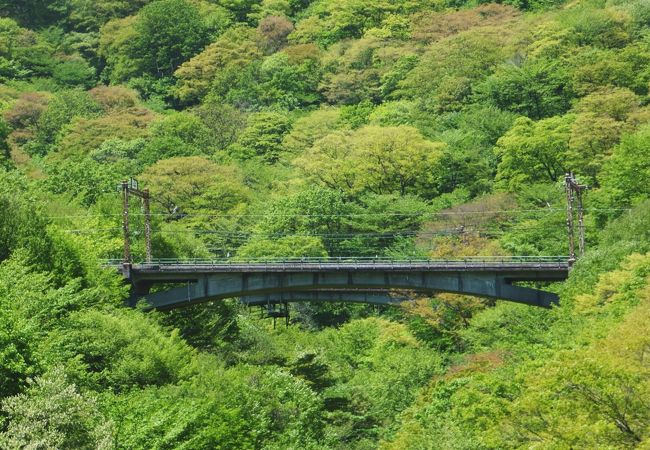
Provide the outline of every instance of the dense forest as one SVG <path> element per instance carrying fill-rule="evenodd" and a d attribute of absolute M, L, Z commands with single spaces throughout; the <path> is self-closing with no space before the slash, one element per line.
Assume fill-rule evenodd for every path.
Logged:
<path fill-rule="evenodd" d="M 451 0 L 0 0 L 0 449 L 365 449 L 650 448 L 650 3 L 646 0 L 505 0 L 499 4 Z M 560 305 L 549 310 L 459 295 L 414 296 L 397 307 L 308 303 L 292 303 L 289 326 L 273 326 L 272 320 L 234 300 L 211 302 L 166 313 L 125 307 L 129 292 L 119 272 L 102 268 L 105 260 L 122 258 L 122 208 L 118 184 L 131 176 L 152 193 L 154 256 L 158 258 L 189 259 L 321 257 L 426 258 L 516 255 L 568 255 L 563 175 L 570 170 L 589 188 L 585 195 L 586 254 L 577 261 L 567 281 L 543 287 L 560 294 Z M 145 252 L 142 208 L 136 200 L 131 206 L 133 259 L 141 262 Z"/>

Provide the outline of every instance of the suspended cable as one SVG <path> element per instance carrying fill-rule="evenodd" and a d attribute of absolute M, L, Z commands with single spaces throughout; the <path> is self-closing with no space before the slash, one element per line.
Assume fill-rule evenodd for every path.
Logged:
<path fill-rule="evenodd" d="M 564 212 L 564 208 L 541 208 L 537 209 L 524 209 L 473 211 L 422 212 L 408 213 L 393 213 L 389 212 L 381 213 L 374 213 L 370 212 L 364 213 L 317 214 L 299 213 L 295 213 L 277 214 L 272 212 L 256 214 L 251 213 L 245 214 L 219 214 L 197 213 L 152 213 L 151 216 L 164 217 L 172 217 L 180 219 L 196 217 L 213 218 L 269 217 L 270 218 L 285 217 L 318 217 L 322 218 L 335 217 L 435 217 L 458 216 L 486 215 L 503 214 L 524 214 L 537 213 Z M 95 214 L 46 216 L 45 219 L 99 218 L 122 217 L 123 214 L 116 213 L 114 214 Z M 585 208 L 584 212 L 598 212 L 631 211 L 631 208 Z M 144 213 L 130 213 L 129 215 L 133 217 L 144 216 Z"/>
<path fill-rule="evenodd" d="M 289 232 L 277 233 L 230 232 L 221 230 L 195 230 L 191 229 L 177 230 L 152 230 L 152 233 L 161 234 L 183 234 L 208 235 L 247 239 L 253 237 L 269 238 L 292 237 L 318 237 L 346 239 L 351 239 L 359 237 L 370 237 L 387 238 L 401 236 L 413 236 L 422 237 L 440 235 L 459 235 L 477 233 L 499 235 L 506 234 L 512 231 L 527 230 L 538 230 L 540 227 L 530 226 L 520 226 L 512 230 L 498 230 L 487 228 L 454 228 L 438 230 L 424 231 L 418 231 L 414 230 L 408 231 L 369 232 L 331 233 L 293 233 Z M 122 231 L 121 227 L 97 229 L 93 228 L 83 229 L 65 229 L 60 231 L 71 233 L 88 233 L 112 231 Z M 132 232 L 140 234 L 145 231 L 138 228 L 132 228 Z M 585 228 L 596 229 L 596 226 L 585 226 Z"/>

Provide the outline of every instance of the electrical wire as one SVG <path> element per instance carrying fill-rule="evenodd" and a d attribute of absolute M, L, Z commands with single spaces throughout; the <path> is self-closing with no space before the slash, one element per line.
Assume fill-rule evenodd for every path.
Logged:
<path fill-rule="evenodd" d="M 537 209 L 515 209 L 476 211 L 421 212 L 411 213 L 393 213 L 389 212 L 381 213 L 374 213 L 370 212 L 364 213 L 319 214 L 298 213 L 280 214 L 276 214 L 272 212 L 256 214 L 251 213 L 241 214 L 219 214 L 197 213 L 151 213 L 150 216 L 154 217 L 178 217 L 178 219 L 196 217 L 219 218 L 264 217 L 276 218 L 279 217 L 317 217 L 321 218 L 336 217 L 438 217 L 479 215 L 512 214 L 546 213 L 553 212 L 565 211 L 565 208 L 539 208 Z M 122 217 L 124 213 L 117 213 L 113 214 L 95 214 L 46 216 L 45 219 L 97 218 L 108 217 Z M 630 211 L 632 208 L 584 208 L 584 212 L 599 212 Z M 131 213 L 130 211 L 129 216 L 141 217 L 146 215 L 143 213 Z"/>
<path fill-rule="evenodd" d="M 220 230 L 195 230 L 191 229 L 177 230 L 151 230 L 151 233 L 162 234 L 188 234 L 221 236 L 235 239 L 240 238 L 247 239 L 253 236 L 267 238 L 296 237 L 322 237 L 330 239 L 353 239 L 358 237 L 377 238 L 389 238 L 403 236 L 413 236 L 420 237 L 442 235 L 459 235 L 477 233 L 500 235 L 510 232 L 506 230 L 497 230 L 486 228 L 471 228 L 465 227 L 426 231 L 418 231 L 414 230 L 378 232 L 320 233 L 303 233 L 299 232 L 265 233 L 241 232 L 232 232 Z M 123 227 L 117 227 L 113 228 L 104 228 L 96 229 L 92 228 L 82 229 L 65 229 L 60 231 L 71 233 L 88 233 L 114 231 L 123 231 Z M 540 228 L 531 226 L 518 226 L 515 230 L 536 230 Z M 130 233 L 144 234 L 144 230 L 140 228 L 131 228 Z M 599 228 L 594 226 L 585 225 L 584 228 L 591 229 Z"/>

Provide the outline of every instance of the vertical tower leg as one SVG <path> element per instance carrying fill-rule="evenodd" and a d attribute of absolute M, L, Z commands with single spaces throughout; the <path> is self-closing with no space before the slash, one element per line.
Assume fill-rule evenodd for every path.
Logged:
<path fill-rule="evenodd" d="M 124 264 L 130 264 L 131 260 L 130 246 L 129 237 L 129 187 L 127 181 L 122 181 L 123 207 L 123 223 L 124 245 Z"/>
<path fill-rule="evenodd" d="M 565 175 L 565 185 L 567 204 L 567 227 L 569 246 L 569 260 L 568 260 L 570 267 L 574 263 L 576 259 L 575 250 L 574 233 L 573 210 L 573 182 L 572 180 L 573 176 L 570 172 Z"/>
<path fill-rule="evenodd" d="M 583 256 L 585 251 L 585 232 L 583 211 L 582 192 L 582 188 L 585 186 L 578 186 L 577 192 L 578 214 L 578 223 L 579 239 L 578 243 L 579 247 L 579 252 L 580 256 Z"/>
<path fill-rule="evenodd" d="M 151 262 L 152 260 L 151 230 L 151 225 L 150 202 L 150 195 L 148 189 L 143 191 L 143 204 L 145 219 L 145 234 L 146 256 L 146 262 Z"/>

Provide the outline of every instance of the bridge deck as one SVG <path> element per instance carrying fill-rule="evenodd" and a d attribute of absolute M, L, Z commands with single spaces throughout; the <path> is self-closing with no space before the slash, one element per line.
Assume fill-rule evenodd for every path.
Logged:
<path fill-rule="evenodd" d="M 158 261 L 136 264 L 125 264 L 121 266 L 123 274 L 132 284 L 132 303 L 143 297 L 152 308 L 169 309 L 207 301 L 236 297 L 248 303 L 300 301 L 361 301 L 381 304 L 392 303 L 390 292 L 396 290 L 414 291 L 432 295 L 438 292 L 451 292 L 513 301 L 538 306 L 548 307 L 558 301 L 557 294 L 512 284 L 521 281 L 562 281 L 568 276 L 569 265 L 566 259 L 554 257 L 536 258 L 505 257 L 433 260 L 392 261 L 376 259 L 356 260 L 322 260 L 308 259 L 277 261 Z M 149 293 L 151 286 L 162 283 L 184 284 L 164 292 Z"/>
<path fill-rule="evenodd" d="M 190 260 L 186 261 L 170 260 L 159 260 L 147 263 L 134 264 L 130 266 L 131 271 L 142 273 L 198 273 L 257 272 L 268 273 L 291 272 L 336 271 L 482 271 L 534 271 L 538 270 L 549 271 L 567 272 L 569 268 L 568 259 L 559 257 L 479 257 L 477 258 L 422 260 L 395 260 L 373 259 L 342 260 L 334 259 L 297 259 L 273 261 L 246 261 L 220 260 L 210 261 Z"/>

